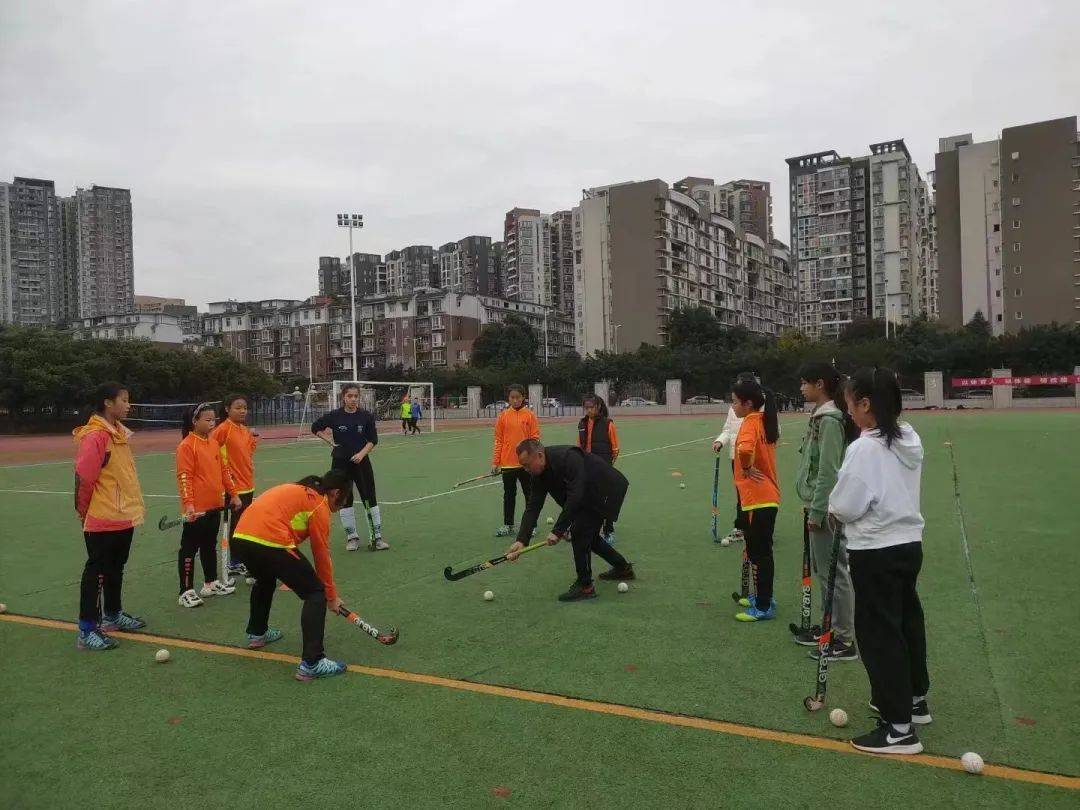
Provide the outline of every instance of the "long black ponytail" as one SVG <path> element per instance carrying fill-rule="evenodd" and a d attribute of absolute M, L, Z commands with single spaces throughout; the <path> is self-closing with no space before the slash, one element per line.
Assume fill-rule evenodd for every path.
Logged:
<path fill-rule="evenodd" d="M 902 410 L 902 398 L 901 389 L 895 373 L 890 369 L 882 367 L 865 367 L 857 371 L 848 382 L 848 387 L 854 400 L 869 399 L 870 409 L 876 421 L 878 434 L 885 438 L 887 446 L 900 437 L 899 417 Z"/>
<path fill-rule="evenodd" d="M 846 378 L 831 365 L 823 362 L 808 362 L 799 367 L 798 374 L 799 379 L 812 384 L 820 380 L 826 393 L 841 412 L 843 423 L 845 443 L 849 444 L 859 436 L 860 431 L 848 412 L 844 392 Z"/>
<path fill-rule="evenodd" d="M 586 408 L 590 402 L 594 403 L 597 409 L 597 416 L 603 418 L 609 418 L 609 414 L 608 407 L 603 397 L 593 393 L 586 395 L 583 400 L 583 404 Z"/>
<path fill-rule="evenodd" d="M 766 441 L 770 444 L 776 444 L 779 438 L 779 428 L 776 395 L 768 391 L 759 383 L 752 380 L 739 380 L 732 389 L 733 394 L 742 402 L 750 402 L 757 409 L 763 409 L 764 422 Z"/>

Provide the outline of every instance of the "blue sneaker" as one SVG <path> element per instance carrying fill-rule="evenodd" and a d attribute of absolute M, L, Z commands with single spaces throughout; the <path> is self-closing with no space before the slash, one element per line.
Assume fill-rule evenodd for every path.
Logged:
<path fill-rule="evenodd" d="M 283 633 L 279 630 L 272 628 L 268 628 L 264 634 L 258 635 L 247 634 L 247 645 L 249 649 L 258 649 L 279 640 L 283 637 Z"/>
<path fill-rule="evenodd" d="M 113 614 L 108 614 L 104 615 L 100 626 L 100 630 L 107 633 L 117 631 L 135 631 L 146 627 L 146 622 L 140 617 L 133 616 L 123 611 Z"/>
<path fill-rule="evenodd" d="M 335 661 L 324 657 L 312 666 L 303 661 L 298 665 L 295 676 L 298 681 L 310 681 L 316 679 L 331 677 L 344 673 L 347 668 L 345 662 Z"/>
<path fill-rule="evenodd" d="M 776 615 L 776 603 L 774 598 L 771 602 L 768 610 L 762 610 L 757 607 L 756 602 L 748 607 L 742 612 L 735 615 L 735 620 L 743 622 L 752 622 L 775 619 Z"/>
<path fill-rule="evenodd" d="M 102 651 L 114 649 L 120 643 L 107 635 L 99 629 L 92 630 L 84 632 L 79 631 L 77 641 L 77 648 L 81 650 L 94 651 Z"/>
<path fill-rule="evenodd" d="M 234 574 L 241 577 L 247 578 L 250 574 L 243 563 L 235 562 L 230 562 L 227 567 L 227 570 L 230 575 Z"/>

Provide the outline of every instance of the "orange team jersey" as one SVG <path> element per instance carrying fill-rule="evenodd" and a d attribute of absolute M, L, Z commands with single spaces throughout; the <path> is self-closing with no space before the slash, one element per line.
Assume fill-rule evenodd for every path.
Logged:
<path fill-rule="evenodd" d="M 231 497 L 238 492 L 220 445 L 211 437 L 201 438 L 191 431 L 181 442 L 176 451 L 176 468 L 179 494 L 183 511 L 193 508 L 197 513 L 223 507 L 223 492 Z"/>
<path fill-rule="evenodd" d="M 516 450 L 518 444 L 528 438 L 540 438 L 540 426 L 535 414 L 523 405 L 520 409 L 506 408 L 497 418 L 494 434 L 493 465 L 505 468 L 520 468 Z"/>
<path fill-rule="evenodd" d="M 326 598 L 331 601 L 337 597 L 332 561 L 329 552 L 330 510 L 326 497 L 308 487 L 293 482 L 272 487 L 256 497 L 240 518 L 234 536 L 257 544 L 289 550 L 295 554 L 296 547 L 306 539 L 310 541 L 316 572 L 325 589 Z"/>
<path fill-rule="evenodd" d="M 780 495 L 775 462 L 775 445 L 766 441 L 763 413 L 757 411 L 749 414 L 744 418 L 736 439 L 734 477 L 742 509 L 747 511 L 759 508 L 780 506 Z M 765 480 L 755 480 L 746 475 L 748 469 L 756 469 L 765 476 Z"/>
<path fill-rule="evenodd" d="M 244 425 L 226 419 L 216 426 L 210 435 L 221 446 L 224 457 L 232 473 L 238 495 L 254 492 L 254 469 L 253 456 L 257 447 L 257 440 L 253 433 Z"/>

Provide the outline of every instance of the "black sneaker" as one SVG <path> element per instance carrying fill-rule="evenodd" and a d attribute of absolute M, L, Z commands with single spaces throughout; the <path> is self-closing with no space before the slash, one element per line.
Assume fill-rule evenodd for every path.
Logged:
<path fill-rule="evenodd" d="M 596 591 L 594 585 L 583 586 L 575 581 L 568 591 L 558 596 L 558 601 L 569 602 L 596 598 Z"/>
<path fill-rule="evenodd" d="M 829 647 L 828 658 L 829 662 L 840 661 L 855 661 L 859 660 L 859 655 L 853 644 L 836 639 L 831 642 Z M 820 649 L 815 649 L 810 651 L 809 656 L 815 660 L 820 657 Z"/>
<path fill-rule="evenodd" d="M 632 564 L 628 563 L 624 568 L 613 568 L 598 575 L 598 579 L 610 581 L 615 580 L 621 581 L 634 580 L 635 576 Z"/>
<path fill-rule="evenodd" d="M 878 718 L 876 729 L 851 740 L 851 744 L 857 749 L 862 751 L 879 754 L 908 755 L 917 754 L 923 752 L 923 746 L 913 729 L 905 734 L 899 732 L 890 724 Z"/>
<path fill-rule="evenodd" d="M 929 725 L 932 721 L 932 717 L 926 700 L 924 699 L 913 704 L 912 708 L 911 723 L 919 725 Z M 873 712 L 881 714 L 872 700 L 868 704 Z"/>
<path fill-rule="evenodd" d="M 804 646 L 817 647 L 820 639 L 821 631 L 820 626 L 814 625 L 808 630 L 798 630 L 794 634 L 793 640 L 798 644 Z"/>

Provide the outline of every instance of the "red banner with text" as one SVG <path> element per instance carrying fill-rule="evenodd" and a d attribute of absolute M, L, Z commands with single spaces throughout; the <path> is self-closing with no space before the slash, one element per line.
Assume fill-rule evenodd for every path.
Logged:
<path fill-rule="evenodd" d="M 1026 386 L 1057 385 L 1071 385 L 1080 384 L 1080 375 L 1074 374 L 1054 374 L 1052 375 L 1039 375 L 1004 377 L 970 377 L 952 378 L 951 383 L 953 387 Z"/>

